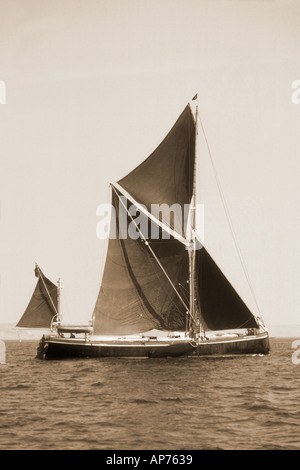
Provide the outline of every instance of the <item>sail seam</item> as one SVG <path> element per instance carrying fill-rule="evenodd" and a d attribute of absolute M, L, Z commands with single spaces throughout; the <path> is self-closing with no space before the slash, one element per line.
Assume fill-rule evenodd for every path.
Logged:
<path fill-rule="evenodd" d="M 162 317 L 158 314 L 156 312 L 147 298 L 144 293 L 135 275 L 128 257 L 123 239 L 120 239 L 120 243 L 122 251 L 122 256 L 128 270 L 128 274 L 130 278 L 134 285 L 139 297 L 141 304 L 142 309 L 146 317 L 153 323 L 154 319 L 154 327 L 158 329 L 168 329 L 166 324 Z M 154 268 L 154 273 L 160 281 L 160 279 L 157 272 Z M 142 247 L 143 252 L 145 249 L 145 245 L 143 242 Z M 174 306 L 176 310 L 175 302 L 170 299 Z M 117 198 L 119 198 L 119 194 L 115 191 Z M 147 314 L 150 312 L 151 316 L 150 319 Z M 152 266 L 151 259 L 150 261 Z"/>
<path fill-rule="evenodd" d="M 124 246 L 124 241 L 121 237 L 120 239 L 120 243 L 122 248 L 122 252 L 126 266 L 127 267 L 129 276 L 133 283 L 142 302 L 141 305 L 144 306 L 143 303 L 144 303 L 146 307 L 146 311 L 150 311 L 152 316 L 153 317 L 158 321 L 161 327 L 164 327 L 164 324 L 162 324 L 162 319 L 156 313 L 146 297 L 143 293 L 143 292 L 134 274 Z M 143 308 L 144 313 L 145 313 L 145 309 Z"/>

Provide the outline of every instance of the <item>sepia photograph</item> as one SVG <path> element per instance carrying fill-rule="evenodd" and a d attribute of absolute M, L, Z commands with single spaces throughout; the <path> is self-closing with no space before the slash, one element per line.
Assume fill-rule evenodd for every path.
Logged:
<path fill-rule="evenodd" d="M 300 184 L 300 2 L 291 0 L 0 0 L 0 451 L 98 451 L 101 465 L 127 465 L 131 467 L 199 465 L 203 451 L 300 451 L 299 427 L 300 423 Z"/>

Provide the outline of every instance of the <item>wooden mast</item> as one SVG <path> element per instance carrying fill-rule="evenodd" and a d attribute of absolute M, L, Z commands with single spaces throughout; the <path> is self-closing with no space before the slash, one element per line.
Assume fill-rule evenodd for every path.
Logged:
<path fill-rule="evenodd" d="M 194 336 L 198 333 L 202 334 L 203 327 L 200 323 L 197 312 L 197 304 L 195 283 L 196 281 L 195 268 L 196 246 L 196 186 L 197 164 L 197 155 L 198 147 L 197 149 L 198 139 L 198 104 L 196 104 L 195 123 L 195 146 L 193 182 L 193 189 L 191 201 L 190 218 L 190 237 L 189 260 L 189 275 L 190 297 L 190 311 L 191 313 L 189 327 L 190 336 Z M 192 99 L 197 101 L 197 95 Z"/>
<path fill-rule="evenodd" d="M 61 291 L 62 287 L 61 283 L 61 279 L 59 278 L 57 282 L 57 318 L 58 323 L 61 323 L 62 319 L 61 306 Z"/>

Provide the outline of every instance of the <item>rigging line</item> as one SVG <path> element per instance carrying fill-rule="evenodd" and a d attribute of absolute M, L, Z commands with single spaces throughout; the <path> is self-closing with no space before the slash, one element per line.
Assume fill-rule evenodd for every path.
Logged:
<path fill-rule="evenodd" d="M 166 295 L 173 306 L 174 310 L 179 313 L 181 313 L 181 311 L 175 301 L 171 296 L 169 292 L 165 292 L 165 296 Z M 157 278 L 160 283 L 160 279 L 159 273 L 155 267 L 154 263 L 156 263 L 156 259 L 154 257 L 154 260 L 150 258 L 149 261 L 153 270 L 154 274 Z M 145 242 L 142 246 L 144 250 L 144 245 L 146 245 L 146 243 Z M 178 285 L 178 286 L 182 286 L 179 282 Z M 182 299 L 186 301 L 188 300 L 186 299 Z M 176 290 L 175 283 L 174 285 L 174 286 Z M 149 284 L 150 286 L 150 282 L 149 280 Z M 179 294 L 179 290 L 178 288 L 178 292 Z M 163 273 L 164 275 L 164 272 Z M 177 295 L 177 292 L 176 293 Z"/>
<path fill-rule="evenodd" d="M 54 309 L 56 313 L 57 316 L 58 314 L 58 312 L 56 308 L 50 295 L 45 283 L 40 269 L 38 265 L 37 266 L 38 270 L 40 274 L 40 277 L 42 281 L 46 291 L 48 295 Z"/>
<path fill-rule="evenodd" d="M 181 311 L 175 301 L 172 297 L 170 293 L 165 291 L 165 294 L 168 299 L 172 305 L 175 312 L 176 311 L 177 313 L 181 313 Z M 157 271 L 153 265 L 153 262 L 151 258 L 149 259 L 150 263 L 153 269 L 153 271 L 158 280 L 160 281 L 160 277 Z M 182 284 L 178 283 L 179 286 L 182 286 L 180 285 Z M 182 299 L 185 300 L 186 302 L 186 299 Z M 175 288 L 175 283 L 174 286 Z M 178 291 L 179 293 L 179 288 Z M 155 259 L 154 261 L 156 261 Z"/>
<path fill-rule="evenodd" d="M 199 120 L 205 140 L 213 169 L 218 188 L 220 193 L 221 199 L 227 218 L 228 222 L 234 241 L 244 272 L 246 278 L 252 294 L 257 308 L 259 313 L 259 318 L 262 320 L 261 314 L 257 299 L 255 295 L 254 291 L 242 253 L 235 232 L 226 201 L 221 185 L 213 158 L 211 152 L 206 135 L 201 118 L 199 113 L 198 116 Z"/>
<path fill-rule="evenodd" d="M 179 282 L 178 284 L 182 291 L 187 295 L 189 292 L 187 288 L 182 284 Z"/>
<path fill-rule="evenodd" d="M 180 283 L 178 283 L 178 285 L 182 293 L 182 297 L 183 296 L 185 301 L 188 302 L 189 291 Z"/>
<path fill-rule="evenodd" d="M 146 245 L 162 270 L 167 279 L 171 285 L 175 292 L 190 315 L 193 320 L 195 321 L 195 319 L 192 314 L 190 310 L 185 303 L 181 296 L 178 292 L 172 281 L 164 269 L 150 245 L 148 241 L 146 239 L 138 226 L 132 217 L 130 213 L 125 205 L 123 201 L 119 196 L 119 195 L 113 185 L 112 186 L 112 187 L 119 200 L 120 200 L 127 213 L 137 229 Z"/>
<path fill-rule="evenodd" d="M 245 329 L 246 327 L 246 325 L 249 321 L 249 319 L 247 320 L 238 326 L 237 329 L 240 329 L 244 327 Z"/>

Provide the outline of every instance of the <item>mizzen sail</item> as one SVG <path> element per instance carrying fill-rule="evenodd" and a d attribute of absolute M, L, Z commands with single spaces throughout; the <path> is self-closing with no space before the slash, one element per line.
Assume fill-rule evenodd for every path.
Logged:
<path fill-rule="evenodd" d="M 53 318 L 57 313 L 57 286 L 44 276 L 38 265 L 35 269 L 35 275 L 38 277 L 38 281 L 31 299 L 24 313 L 16 326 L 26 328 L 49 328 Z"/>

